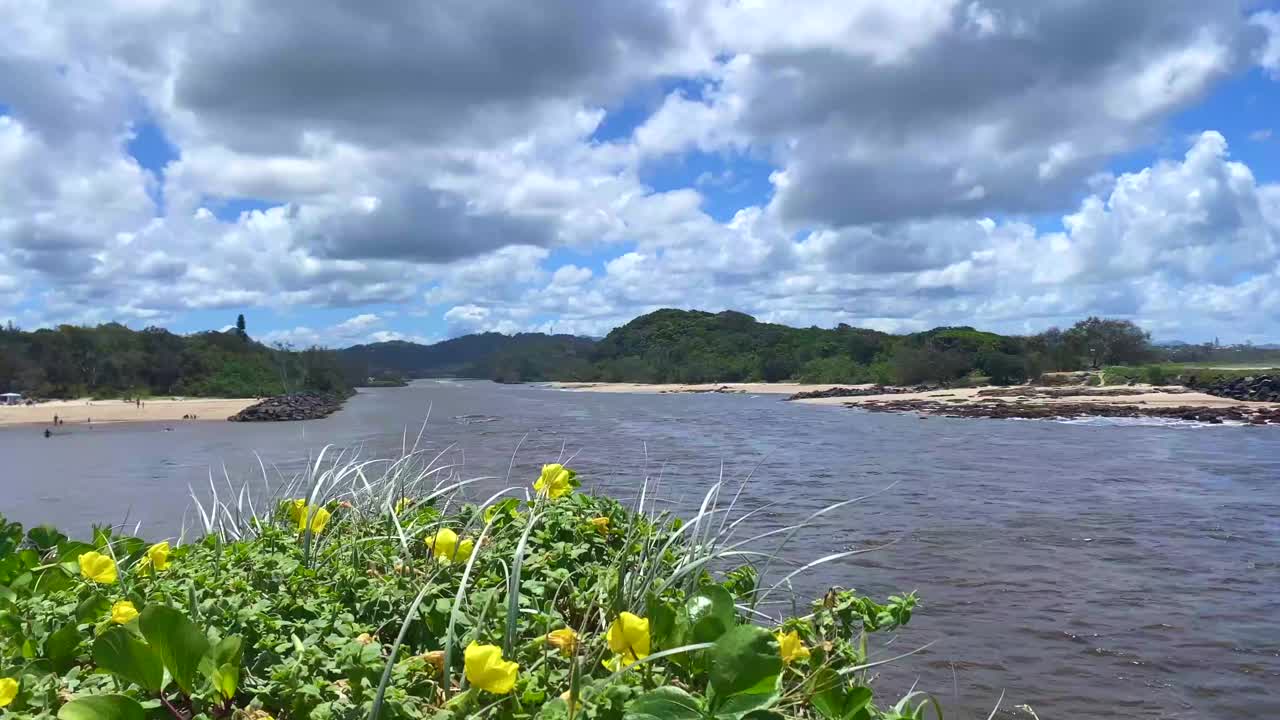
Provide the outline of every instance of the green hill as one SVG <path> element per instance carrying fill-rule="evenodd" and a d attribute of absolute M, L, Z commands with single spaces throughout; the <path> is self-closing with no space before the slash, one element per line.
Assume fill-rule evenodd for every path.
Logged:
<path fill-rule="evenodd" d="M 267 347 L 237 329 L 180 335 L 153 326 L 137 332 L 115 322 L 92 327 L 65 325 L 26 332 L 11 326 L 0 329 L 0 388 L 42 398 L 105 397 L 171 395 L 222 397 L 256 397 L 308 390 L 324 392 L 344 392 L 349 388 L 334 352 L 317 348 L 300 351 L 285 351 Z"/>
<path fill-rule="evenodd" d="M 1065 331 L 1051 330 L 1031 337 L 1005 336 L 968 327 L 943 327 L 919 333 L 899 335 L 841 325 L 835 328 L 800 328 L 762 322 L 738 311 L 711 312 L 664 309 L 631 320 L 598 341 L 580 337 L 527 333 L 510 336 L 491 333 L 464 336 L 432 345 L 397 342 L 355 346 L 339 352 L 353 376 L 402 375 L 410 377 L 445 376 L 488 378 L 503 382 L 554 380 L 688 383 L 797 380 L 814 383 L 892 383 L 953 382 L 969 378 L 1008 384 L 1052 370 L 1072 370 L 1096 363 L 1114 364 L 1146 361 L 1153 354 L 1145 333 L 1129 322 L 1090 318 Z"/>
<path fill-rule="evenodd" d="M 589 367 L 589 355 L 594 344 L 593 340 L 567 335 L 550 335 L 539 333 L 524 333 L 513 335 L 488 332 L 464 336 L 429 345 L 398 341 L 358 345 L 337 351 L 350 377 L 375 377 L 393 375 L 408 377 L 463 377 L 492 379 L 502 382 L 520 382 L 584 377 Z"/>

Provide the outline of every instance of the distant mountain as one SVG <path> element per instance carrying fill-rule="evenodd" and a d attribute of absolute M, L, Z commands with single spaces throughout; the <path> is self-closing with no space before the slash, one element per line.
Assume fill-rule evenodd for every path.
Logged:
<path fill-rule="evenodd" d="M 1030 337 L 1006 336 L 965 327 L 945 327 L 901 336 L 841 324 L 835 328 L 799 328 L 759 321 L 745 313 L 663 309 L 635 318 L 598 340 L 567 335 L 482 333 L 428 345 L 398 341 L 355 346 L 338 352 L 353 379 L 394 375 L 409 377 L 444 376 L 488 378 L 503 382 L 557 380 L 694 383 L 797 380 L 812 383 L 1016 382 L 1046 371 L 1159 360 L 1181 348 L 1153 349 L 1143 330 L 1129 322 L 1090 318 L 1065 331 L 1054 330 Z"/>
<path fill-rule="evenodd" d="M 501 382 L 516 382 L 558 379 L 572 372 L 574 367 L 587 367 L 594 340 L 564 334 L 522 333 L 514 335 L 488 332 L 464 336 L 429 345 L 398 341 L 358 345 L 337 351 L 340 359 L 353 375 L 368 376 L 395 374 L 407 377 L 463 377 L 495 379 Z"/>

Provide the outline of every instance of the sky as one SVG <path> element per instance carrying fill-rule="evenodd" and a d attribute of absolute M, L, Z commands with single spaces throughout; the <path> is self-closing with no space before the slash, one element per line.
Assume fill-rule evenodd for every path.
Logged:
<path fill-rule="evenodd" d="M 1162 340 L 1280 341 L 1280 2 L 1177 0 L 693 0 L 360 2 L 355 0 L 98 0 L 0 0 L 7 31 L 0 47 L 0 318 L 25 328 L 113 321 L 190 332 L 227 327 L 243 312 L 251 335 L 265 341 L 336 346 L 395 339 L 431 342 L 475 331 L 555 331 L 595 336 L 660 307 L 744 311 L 764 320 L 802 326 L 847 324 L 901 333 L 950 324 L 1024 334 L 1098 315 L 1135 320 Z"/>

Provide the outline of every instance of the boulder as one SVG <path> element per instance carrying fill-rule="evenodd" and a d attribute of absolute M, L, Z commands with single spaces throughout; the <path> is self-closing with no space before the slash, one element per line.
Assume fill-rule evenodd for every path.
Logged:
<path fill-rule="evenodd" d="M 340 409 L 345 401 L 345 396 L 333 394 L 305 392 L 279 396 L 265 399 L 229 417 L 228 421 L 241 422 L 262 422 L 308 420 L 326 417 Z"/>

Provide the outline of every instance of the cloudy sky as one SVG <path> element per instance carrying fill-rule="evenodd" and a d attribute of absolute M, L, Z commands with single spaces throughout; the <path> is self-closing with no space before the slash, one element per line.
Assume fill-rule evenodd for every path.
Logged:
<path fill-rule="evenodd" d="M 1280 3 L 1224 0 L 735 0 L 640 1 L 98 0 L 0 0 L 6 32 L 0 47 L 0 316 L 24 327 L 111 321 L 189 331 L 224 327 L 243 311 L 260 339 L 338 345 L 392 338 L 436 340 L 476 330 L 551 330 L 594 335 L 657 307 L 736 309 L 788 324 L 849 324 L 902 332 L 953 323 L 1022 333 L 1096 314 L 1136 319 L 1163 339 L 1280 341 Z"/>

